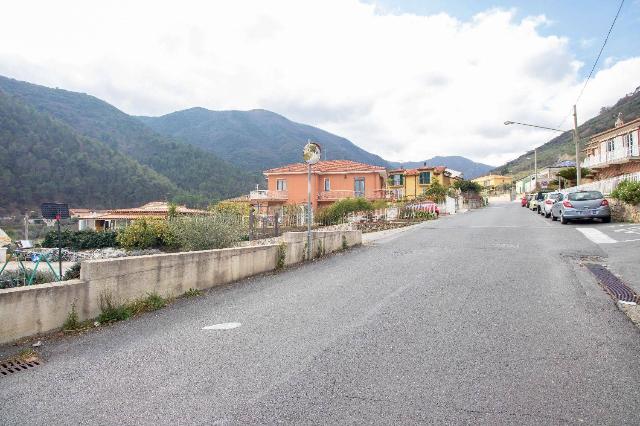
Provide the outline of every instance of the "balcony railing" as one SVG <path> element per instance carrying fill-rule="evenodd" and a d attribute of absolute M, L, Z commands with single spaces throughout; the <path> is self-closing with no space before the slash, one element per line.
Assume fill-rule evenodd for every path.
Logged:
<path fill-rule="evenodd" d="M 582 167 L 591 168 L 598 168 L 605 167 L 611 164 L 623 163 L 633 158 L 640 158 L 636 147 L 631 147 L 623 149 L 619 149 L 612 151 L 603 152 L 598 155 L 587 156 L 581 164 Z"/>
<path fill-rule="evenodd" d="M 387 195 L 388 190 L 382 189 L 374 190 L 373 193 L 368 194 L 360 192 L 356 192 L 352 190 L 339 190 L 323 191 L 318 194 L 318 201 L 335 201 L 344 199 L 349 198 L 354 198 L 363 197 L 370 200 L 377 199 L 381 199 L 390 198 Z"/>
<path fill-rule="evenodd" d="M 286 201 L 288 198 L 288 191 L 258 190 L 254 190 L 250 192 L 250 200 L 279 200 Z"/>

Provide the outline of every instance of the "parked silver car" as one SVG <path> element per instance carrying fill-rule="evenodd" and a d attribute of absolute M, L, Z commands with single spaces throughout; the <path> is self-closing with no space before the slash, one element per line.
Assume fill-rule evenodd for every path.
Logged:
<path fill-rule="evenodd" d="M 560 219 L 562 224 L 566 224 L 570 221 L 592 219 L 596 218 L 601 220 L 605 223 L 611 222 L 611 214 L 608 201 L 604 197 L 602 193 L 598 191 L 579 191 L 564 195 L 561 199 L 554 203 L 551 210 L 551 219 L 554 220 Z"/>

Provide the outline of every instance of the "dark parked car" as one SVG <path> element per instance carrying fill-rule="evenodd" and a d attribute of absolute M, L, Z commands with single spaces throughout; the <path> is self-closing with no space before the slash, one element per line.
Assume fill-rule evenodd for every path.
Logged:
<path fill-rule="evenodd" d="M 598 191 L 578 191 L 566 195 L 552 206 L 551 215 L 552 220 L 556 220 L 559 218 L 562 224 L 567 224 L 569 221 L 593 219 L 595 218 L 600 219 L 605 223 L 611 222 L 611 214 L 608 201 L 604 197 L 602 193 Z"/>

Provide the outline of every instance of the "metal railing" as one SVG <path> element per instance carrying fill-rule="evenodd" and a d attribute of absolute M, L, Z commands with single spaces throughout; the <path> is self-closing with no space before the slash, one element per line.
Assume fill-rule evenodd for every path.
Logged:
<path fill-rule="evenodd" d="M 258 190 L 254 190 L 250 192 L 249 198 L 252 200 L 288 200 L 288 191 Z"/>
<path fill-rule="evenodd" d="M 581 165 L 582 167 L 591 168 L 595 168 L 608 165 L 608 164 L 632 158 L 638 156 L 637 150 L 634 150 L 632 146 L 621 149 L 617 149 L 613 151 L 609 151 L 598 154 L 600 155 L 589 156 L 585 158 Z"/>
<path fill-rule="evenodd" d="M 356 192 L 352 190 L 339 190 L 323 191 L 318 194 L 318 201 L 333 201 L 340 200 L 348 198 L 354 198 L 363 197 L 370 200 L 375 199 L 382 199 L 391 198 L 386 195 L 388 190 L 382 189 L 374 190 L 373 193 L 368 194 L 360 192 Z"/>

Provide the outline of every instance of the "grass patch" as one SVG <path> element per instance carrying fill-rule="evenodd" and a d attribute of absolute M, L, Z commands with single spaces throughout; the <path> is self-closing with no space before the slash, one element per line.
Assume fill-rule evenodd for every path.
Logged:
<path fill-rule="evenodd" d="M 146 294 L 148 295 L 144 298 L 138 299 L 129 304 L 128 307 L 132 315 L 142 314 L 141 313 L 154 311 L 162 308 L 167 305 L 168 300 L 154 292 Z"/>
<path fill-rule="evenodd" d="M 198 289 L 190 288 L 190 289 L 186 291 L 183 295 L 183 297 L 197 297 L 202 295 L 203 293 L 202 291 Z"/>
<path fill-rule="evenodd" d="M 79 319 L 76 309 L 75 303 L 72 303 L 71 310 L 68 314 L 66 319 L 62 327 L 64 331 L 76 330 L 82 327 L 82 324 Z"/>
<path fill-rule="evenodd" d="M 36 351 L 31 348 L 27 348 L 20 351 L 17 358 L 21 361 L 24 362 L 30 362 L 39 359 L 39 355 Z"/>
<path fill-rule="evenodd" d="M 127 304 L 120 304 L 115 301 L 112 294 L 107 292 L 102 292 L 99 297 L 99 302 L 101 313 L 98 317 L 98 321 L 101 323 L 106 323 L 125 320 L 132 316 L 132 312 Z"/>

